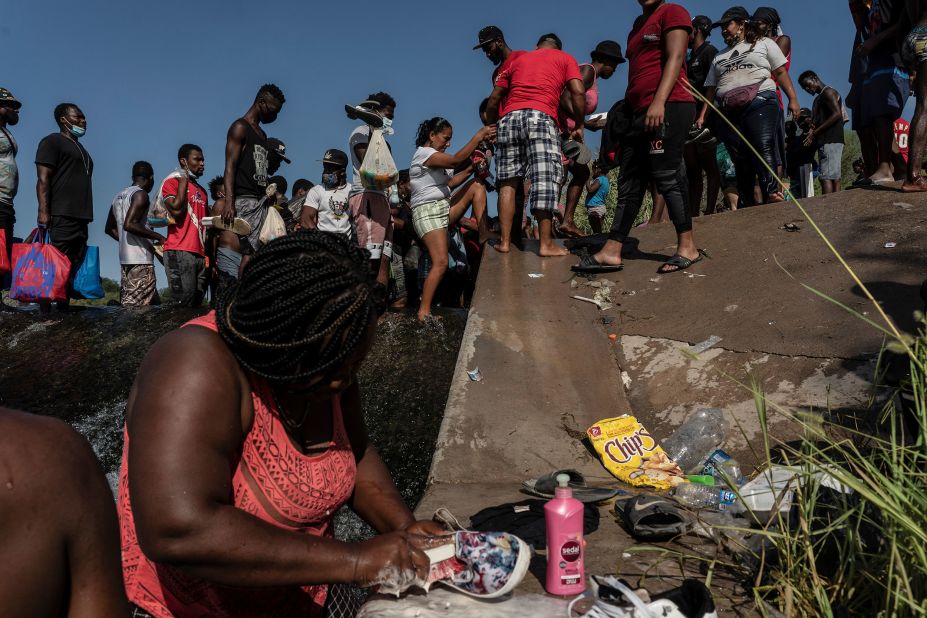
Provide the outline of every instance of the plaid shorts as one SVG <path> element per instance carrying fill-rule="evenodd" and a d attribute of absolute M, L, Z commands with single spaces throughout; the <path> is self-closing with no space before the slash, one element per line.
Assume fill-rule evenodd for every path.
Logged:
<path fill-rule="evenodd" d="M 509 112 L 498 122 L 497 141 L 497 178 L 502 181 L 525 177 L 532 184 L 527 200 L 527 206 L 530 210 L 551 212 L 556 209 L 564 173 L 559 134 L 554 119 L 540 111 L 527 109 Z"/>

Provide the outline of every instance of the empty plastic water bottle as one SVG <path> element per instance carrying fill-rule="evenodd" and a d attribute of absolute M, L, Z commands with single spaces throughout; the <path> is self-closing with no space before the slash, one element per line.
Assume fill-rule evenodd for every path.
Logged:
<path fill-rule="evenodd" d="M 686 506 L 697 509 L 708 509 L 716 511 L 723 511 L 733 513 L 739 513 L 745 510 L 743 505 L 738 499 L 736 494 L 731 490 L 715 487 L 710 487 L 694 483 L 683 483 L 672 490 L 673 497 Z"/>
<path fill-rule="evenodd" d="M 713 408 L 698 410 L 691 416 L 668 438 L 662 442 L 662 447 L 669 457 L 686 473 L 701 469 L 709 454 L 720 446 L 724 439 L 725 432 L 723 415 L 720 409 Z"/>
<path fill-rule="evenodd" d="M 743 475 L 741 467 L 738 461 L 734 459 L 722 449 L 715 449 L 704 463 L 702 475 L 710 475 L 720 482 L 732 486 L 740 486 L 744 484 L 746 480 Z"/>

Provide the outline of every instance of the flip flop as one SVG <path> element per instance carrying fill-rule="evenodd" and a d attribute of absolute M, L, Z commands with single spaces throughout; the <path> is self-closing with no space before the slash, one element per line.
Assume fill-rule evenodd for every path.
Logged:
<path fill-rule="evenodd" d="M 225 223 L 221 217 L 214 216 L 212 217 L 205 217 L 201 219 L 202 224 L 207 228 L 211 228 L 230 231 L 239 236 L 246 236 L 250 234 L 252 230 L 251 225 L 244 219 L 236 217 L 231 225 Z"/>
<path fill-rule="evenodd" d="M 526 493 L 540 497 L 551 499 L 555 497 L 555 490 L 558 485 L 556 479 L 559 474 L 567 474 L 570 478 L 569 486 L 572 490 L 574 498 L 584 503 L 595 503 L 608 500 L 618 495 L 619 490 L 601 487 L 589 487 L 582 474 L 575 470 L 569 469 L 555 471 L 542 477 L 522 482 L 522 488 Z"/>
<path fill-rule="evenodd" d="M 449 543 L 424 551 L 432 563 L 425 586 L 438 583 L 469 596 L 482 599 L 498 598 L 512 592 L 521 582 L 527 573 L 531 558 L 531 547 L 516 536 L 505 532 L 489 532 L 459 531 L 448 537 Z"/>
<path fill-rule="evenodd" d="M 661 497 L 641 494 L 615 504 L 615 512 L 628 531 L 635 539 L 645 541 L 657 541 L 668 540 L 682 535 L 688 532 L 694 522 L 690 514 L 673 501 Z"/>
<path fill-rule="evenodd" d="M 659 274 L 669 274 L 682 271 L 701 261 L 705 257 L 709 257 L 706 251 L 698 248 L 698 255 L 693 261 L 678 254 L 674 255 L 661 265 L 657 272 Z M 676 266 L 676 270 L 663 270 L 667 266 Z"/>
<path fill-rule="evenodd" d="M 615 265 L 603 265 L 596 261 L 593 255 L 587 253 L 581 257 L 580 263 L 572 266 L 571 271 L 576 273 L 589 274 L 611 273 L 623 270 L 623 264 Z"/>
<path fill-rule="evenodd" d="M 879 186 L 889 184 L 893 182 L 893 179 L 884 179 L 875 181 L 868 177 L 864 177 L 852 183 L 852 187 L 866 187 Z"/>

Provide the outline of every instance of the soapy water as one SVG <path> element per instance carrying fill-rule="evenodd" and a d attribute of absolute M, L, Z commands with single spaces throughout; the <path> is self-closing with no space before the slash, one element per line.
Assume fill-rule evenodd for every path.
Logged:
<path fill-rule="evenodd" d="M 383 595 L 390 595 L 397 598 L 410 589 L 414 587 L 421 589 L 427 593 L 431 583 L 424 580 L 418 577 L 414 569 L 403 569 L 389 564 L 379 571 L 371 585 L 378 586 L 378 592 Z"/>

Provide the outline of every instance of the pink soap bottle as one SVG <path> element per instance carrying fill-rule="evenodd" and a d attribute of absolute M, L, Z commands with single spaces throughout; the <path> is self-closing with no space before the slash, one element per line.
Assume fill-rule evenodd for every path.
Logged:
<path fill-rule="evenodd" d="M 546 589 L 548 593 L 560 596 L 571 596 L 580 594 L 585 590 L 583 524 L 584 505 L 572 497 L 572 491 L 568 485 L 570 476 L 560 473 L 557 477 L 558 486 L 555 491 L 555 498 L 547 502 L 544 508 L 545 512 L 547 547 L 547 556 Z"/>

